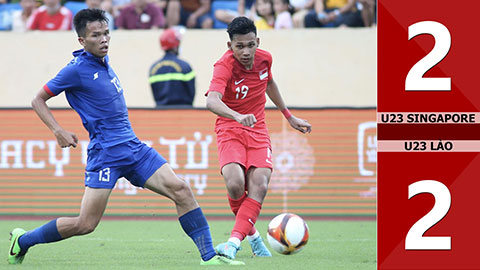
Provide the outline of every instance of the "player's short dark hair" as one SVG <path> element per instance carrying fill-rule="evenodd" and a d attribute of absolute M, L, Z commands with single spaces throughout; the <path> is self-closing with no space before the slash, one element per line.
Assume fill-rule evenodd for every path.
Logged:
<path fill-rule="evenodd" d="M 85 37 L 86 31 L 86 27 L 89 22 L 93 22 L 97 21 L 104 22 L 108 24 L 108 19 L 105 14 L 105 11 L 100 9 L 82 9 L 75 15 L 74 20 L 74 27 L 76 31 L 78 36 Z"/>
<path fill-rule="evenodd" d="M 248 18 L 243 16 L 240 16 L 235 18 L 232 22 L 228 24 L 227 31 L 231 40 L 233 40 L 233 36 L 237 34 L 242 35 L 252 32 L 256 35 L 257 35 L 257 31 L 256 27 L 254 23 L 251 19 Z"/>

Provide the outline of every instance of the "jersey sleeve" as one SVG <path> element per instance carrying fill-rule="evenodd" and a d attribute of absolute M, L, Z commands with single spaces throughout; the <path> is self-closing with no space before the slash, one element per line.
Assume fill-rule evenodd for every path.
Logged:
<path fill-rule="evenodd" d="M 273 62 L 273 58 L 271 54 L 267 52 L 268 69 L 268 75 L 269 73 L 268 81 L 271 81 L 273 79 L 272 70 L 271 70 Z"/>
<path fill-rule="evenodd" d="M 216 63 L 214 66 L 213 77 L 210 83 L 210 85 L 208 90 L 205 94 L 205 96 L 207 96 L 209 92 L 213 91 L 218 92 L 224 95 L 228 82 L 231 78 L 232 74 L 231 69 L 228 69 L 226 65 L 222 63 Z"/>
<path fill-rule="evenodd" d="M 68 65 L 61 70 L 56 76 L 45 84 L 43 88 L 50 96 L 55 96 L 66 90 L 74 90 L 80 87 L 80 82 L 78 74 L 73 65 Z"/>

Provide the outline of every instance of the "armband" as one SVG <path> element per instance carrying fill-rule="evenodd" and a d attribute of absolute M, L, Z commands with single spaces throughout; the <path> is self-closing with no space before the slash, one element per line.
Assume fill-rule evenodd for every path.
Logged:
<path fill-rule="evenodd" d="M 288 109 L 289 108 L 286 108 L 281 111 L 285 118 L 288 119 L 291 117 L 292 117 L 292 115 Z"/>

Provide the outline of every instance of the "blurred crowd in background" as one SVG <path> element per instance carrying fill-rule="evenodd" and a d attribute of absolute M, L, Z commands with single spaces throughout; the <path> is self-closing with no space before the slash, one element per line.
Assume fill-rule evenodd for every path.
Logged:
<path fill-rule="evenodd" d="M 228 23 L 237 16 L 247 16 L 253 20 L 259 30 L 322 27 L 371 27 L 376 25 L 376 0 L 370 0 L 85 0 L 81 1 L 67 0 L 0 0 L 0 30 L 7 31 L 23 32 L 31 30 L 51 31 L 56 30 L 71 30 L 73 26 L 73 16 L 80 10 L 86 8 L 97 8 L 105 10 L 109 19 L 110 29 L 164 29 L 178 25 L 190 28 L 226 28 Z"/>

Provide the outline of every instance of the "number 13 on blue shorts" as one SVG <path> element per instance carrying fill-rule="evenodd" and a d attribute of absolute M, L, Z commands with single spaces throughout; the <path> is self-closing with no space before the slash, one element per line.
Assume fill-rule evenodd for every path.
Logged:
<path fill-rule="evenodd" d="M 478 18 L 480 18 L 480 0 L 457 1 L 435 0 L 378 0 L 377 6 L 378 52 L 378 88 L 377 141 L 378 157 L 377 161 L 378 193 L 378 269 L 480 269 L 480 35 Z"/>

